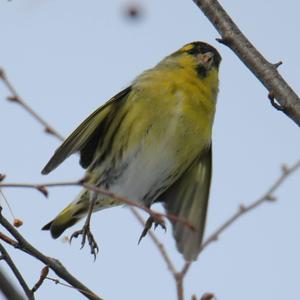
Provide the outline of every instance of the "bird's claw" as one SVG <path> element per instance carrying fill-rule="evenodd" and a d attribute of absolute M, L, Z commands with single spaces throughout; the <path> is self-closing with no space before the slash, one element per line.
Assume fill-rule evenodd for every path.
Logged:
<path fill-rule="evenodd" d="M 163 219 L 159 218 L 160 219 L 155 219 L 154 222 L 154 230 L 159 226 L 166 232 L 167 229 L 165 223 Z"/>
<path fill-rule="evenodd" d="M 95 239 L 93 236 L 92 232 L 90 230 L 89 226 L 85 224 L 82 228 L 83 229 L 74 232 L 70 237 L 70 243 L 71 243 L 73 238 L 77 238 L 80 235 L 82 235 L 81 248 L 81 250 L 84 246 L 87 238 L 91 250 L 91 254 L 94 256 L 94 260 L 96 260 L 96 257 L 99 252 L 99 248 Z"/>
<path fill-rule="evenodd" d="M 138 244 L 140 243 L 142 239 L 146 236 L 148 232 L 151 228 L 153 223 L 154 223 L 154 229 L 155 229 L 159 226 L 163 228 L 166 232 L 166 226 L 164 220 L 159 216 L 151 215 L 147 220 L 145 224 L 145 226 L 143 230 L 139 239 Z"/>

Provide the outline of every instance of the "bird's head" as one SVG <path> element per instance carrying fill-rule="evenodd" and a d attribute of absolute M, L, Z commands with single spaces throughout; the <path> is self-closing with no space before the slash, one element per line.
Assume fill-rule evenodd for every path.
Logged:
<path fill-rule="evenodd" d="M 208 44 L 203 42 L 193 42 L 188 44 L 187 44 L 171 55 L 170 58 L 175 59 L 178 63 L 184 67 L 191 67 L 195 69 L 197 73 L 200 78 L 204 78 L 208 76 L 211 71 L 218 71 L 221 60 L 221 57 L 219 53 L 215 48 Z"/>

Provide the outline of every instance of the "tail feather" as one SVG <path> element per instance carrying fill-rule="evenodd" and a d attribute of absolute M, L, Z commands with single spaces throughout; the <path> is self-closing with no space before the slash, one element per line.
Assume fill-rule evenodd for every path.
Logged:
<path fill-rule="evenodd" d="M 55 239 L 59 237 L 66 229 L 72 226 L 76 223 L 82 218 L 84 214 L 82 214 L 84 206 L 80 205 L 81 204 L 77 205 L 72 203 L 64 209 L 58 216 L 44 226 L 43 225 L 42 230 L 50 230 L 51 236 Z M 87 204 L 86 207 L 85 211 L 87 211 Z M 76 206 L 81 206 L 81 208 L 79 207 L 77 208 Z"/>
<path fill-rule="evenodd" d="M 50 230 L 51 235 L 55 239 L 59 237 L 66 229 L 72 226 L 76 223 L 86 214 L 88 210 L 89 200 L 89 191 L 83 190 L 78 196 L 75 201 L 71 203 L 63 210 L 51 221 L 41 228 L 44 230 Z"/>
<path fill-rule="evenodd" d="M 192 165 L 182 177 L 160 197 L 161 201 L 165 202 L 165 207 L 168 213 L 179 217 L 185 220 L 195 227 L 195 232 L 182 223 L 175 220 L 172 221 L 173 229 L 173 233 L 178 250 L 182 253 L 186 261 L 191 261 L 196 260 L 201 249 L 201 245 L 205 226 L 206 213 L 207 209 L 211 176 L 211 149 L 210 149 L 198 159 Z"/>
<path fill-rule="evenodd" d="M 51 221 L 41 228 L 44 230 L 49 230 L 53 238 L 57 238 L 68 228 L 72 226 L 85 216 L 87 214 L 90 201 L 90 192 L 84 189 L 81 192 L 75 200 L 71 203 L 62 211 Z M 94 211 L 103 210 L 101 209 L 123 204 L 119 201 L 111 198 L 103 198 L 102 199 L 100 195 L 98 199 L 97 197 L 97 202 L 94 208 Z"/>

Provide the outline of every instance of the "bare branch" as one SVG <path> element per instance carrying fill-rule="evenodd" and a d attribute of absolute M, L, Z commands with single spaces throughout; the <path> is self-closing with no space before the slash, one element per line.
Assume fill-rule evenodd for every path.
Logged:
<path fill-rule="evenodd" d="M 245 36 L 239 29 L 217 0 L 193 0 L 195 4 L 199 7 L 220 34 L 222 38 L 217 40 L 221 43 L 229 47 L 249 69 L 267 89 L 269 92 L 278 103 L 275 107 L 286 114 L 289 117 L 300 127 L 300 101 L 299 97 L 292 89 L 279 73 L 277 69 L 280 63 L 273 64 L 267 61 L 262 55 Z M 273 99 L 271 104 L 275 103 Z"/>
<path fill-rule="evenodd" d="M 247 213 L 253 210 L 258 207 L 262 204 L 266 202 L 275 201 L 276 199 L 273 194 L 284 182 L 288 177 L 300 168 L 300 160 L 293 164 L 290 168 L 285 165 L 282 166 L 282 173 L 266 192 L 265 194 L 248 206 L 240 205 L 238 211 L 234 214 L 212 234 L 204 241 L 202 245 L 201 252 L 210 244 L 215 241 L 217 241 L 219 236 L 238 219 Z M 177 292 L 181 290 L 181 286 L 183 285 L 183 281 L 185 277 L 191 266 L 191 262 L 186 262 L 180 272 L 176 273 Z"/>
<path fill-rule="evenodd" d="M 6 74 L 4 70 L 0 68 L 0 78 L 11 94 L 11 95 L 7 97 L 8 100 L 16 103 L 20 105 L 37 121 L 44 127 L 44 131 L 49 134 L 51 134 L 63 142 L 64 138 L 53 128 L 42 118 L 21 98 L 12 84 L 8 79 Z"/>
<path fill-rule="evenodd" d="M 166 250 L 164 246 L 154 234 L 153 231 L 149 230 L 148 233 L 150 236 L 152 240 L 160 252 L 166 264 L 169 271 L 175 276 L 176 272 L 177 272 L 175 267 Z M 145 223 L 143 219 L 140 215 L 141 214 L 137 214 L 136 210 L 132 210 L 132 212 L 136 217 L 142 226 L 144 226 Z"/>
<path fill-rule="evenodd" d="M 192 263 L 190 262 L 186 262 L 183 267 L 180 273 L 182 277 L 184 277 L 188 271 Z"/>
<path fill-rule="evenodd" d="M 184 277 L 181 273 L 177 273 L 175 277 L 176 288 L 177 294 L 177 299 L 180 300 L 184 300 L 184 289 L 183 285 L 184 281 Z"/>
<path fill-rule="evenodd" d="M 22 183 L 0 183 L 0 188 L 15 188 L 19 187 L 24 188 L 31 188 L 36 189 L 40 191 L 42 187 L 42 189 L 48 193 L 47 187 L 76 186 L 82 186 L 88 189 L 97 193 L 103 194 L 120 201 L 128 205 L 137 207 L 158 218 L 165 217 L 174 221 L 180 222 L 187 226 L 193 231 L 192 225 L 187 221 L 174 215 L 170 215 L 158 212 L 152 210 L 147 207 L 140 204 L 136 201 L 130 200 L 124 197 L 120 196 L 108 191 L 87 183 L 85 179 L 81 179 L 81 180 L 65 182 L 47 183 L 38 184 Z M 157 247 L 161 254 L 171 274 L 172 274 L 176 284 L 177 294 L 178 300 L 184 300 L 184 293 L 183 286 L 184 278 L 192 262 L 187 262 L 184 266 L 182 272 L 177 272 L 175 267 L 164 247 L 162 243 L 158 240 L 152 231 L 148 231 L 152 240 Z M 136 214 L 136 210 L 132 210 L 132 212 L 136 217 L 141 224 L 145 224 L 142 218 L 139 214 Z"/>
<path fill-rule="evenodd" d="M 29 300 L 34 300 L 34 296 L 32 291 L 29 288 L 23 277 L 11 258 L 10 256 L 2 244 L 0 242 L 0 251 L 2 255 L 2 259 L 5 260 L 5 261 L 12 271 L 16 278 L 20 284 L 24 292 Z"/>
<path fill-rule="evenodd" d="M 62 282 L 58 279 L 56 278 L 52 278 L 47 276 L 47 277 L 44 278 L 55 283 L 56 284 L 63 285 L 61 286 L 67 287 L 73 289 L 75 289 L 79 291 L 81 290 L 79 289 L 74 288 L 74 286 L 67 284 L 66 284 Z"/>
<path fill-rule="evenodd" d="M 2 214 L 0 209 L 0 223 L 17 241 L 15 247 L 32 256 L 36 258 L 42 262 L 47 266 L 53 270 L 59 277 L 63 279 L 75 288 L 86 297 L 93 300 L 101 300 L 101 298 L 99 297 L 79 281 L 71 274 L 67 270 L 57 259 L 51 258 L 45 255 L 40 252 L 29 243 L 23 237 L 8 221 Z"/>
<path fill-rule="evenodd" d="M 189 228 L 189 229 L 194 231 L 195 227 L 189 222 L 187 220 L 177 216 L 178 215 L 162 213 L 154 211 L 146 206 L 141 204 L 140 205 L 138 201 L 131 200 L 111 192 L 95 186 L 87 183 L 83 183 L 82 186 L 89 190 L 93 191 L 97 193 L 105 195 L 118 200 L 128 205 L 139 208 L 143 210 L 153 216 L 154 218 L 159 219 L 163 217 L 173 221 L 178 222 Z M 1 183 L 0 186 L 1 188 Z"/>
<path fill-rule="evenodd" d="M 39 184 L 27 183 L 0 183 L 0 188 L 28 188 L 35 189 L 39 191 L 43 190 L 48 196 L 47 187 L 51 187 L 74 186 L 80 186 L 84 187 L 88 190 L 92 191 L 96 193 L 101 194 L 120 201 L 130 206 L 136 207 L 148 213 L 152 216 L 157 219 L 164 217 L 170 220 L 181 223 L 187 227 L 191 230 L 195 230 L 194 226 L 186 220 L 173 214 L 167 214 L 158 212 L 151 209 L 146 206 L 141 204 L 137 201 L 132 200 L 96 186 L 88 183 L 81 179 L 76 181 L 58 182 L 46 183 Z"/>
<path fill-rule="evenodd" d="M 266 192 L 266 193 L 259 198 L 255 201 L 248 205 L 240 205 L 238 211 L 232 215 L 229 219 L 210 235 L 202 245 L 202 251 L 209 245 L 213 242 L 218 240 L 219 236 L 238 219 L 256 208 L 267 202 L 275 201 L 276 199 L 273 193 L 281 186 L 288 177 L 300 168 L 300 159 L 290 167 L 284 165 L 282 168 L 282 173 Z"/>

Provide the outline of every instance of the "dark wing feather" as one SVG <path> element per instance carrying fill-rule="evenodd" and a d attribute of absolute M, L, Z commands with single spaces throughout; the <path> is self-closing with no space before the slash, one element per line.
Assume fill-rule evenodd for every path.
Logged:
<path fill-rule="evenodd" d="M 107 102 L 102 106 L 95 111 L 77 127 L 77 128 L 62 144 L 55 152 L 54 154 L 42 171 L 42 174 L 48 174 L 53 170 L 68 157 L 72 154 L 80 151 L 81 157 L 80 162 L 82 166 L 86 168 L 91 163 L 97 144 L 103 133 L 103 128 L 107 118 L 111 113 L 115 104 L 119 103 L 124 97 L 128 95 L 131 90 L 131 87 L 128 87 L 116 95 Z"/>
<path fill-rule="evenodd" d="M 189 228 L 181 222 L 172 221 L 173 230 L 173 234 L 176 241 L 177 247 L 187 261 L 196 260 L 201 249 L 201 245 L 204 232 L 206 216 L 209 194 L 211 178 L 212 160 L 211 146 L 205 153 L 201 155 L 179 179 L 160 197 L 160 201 L 165 202 L 164 204 L 168 214 L 175 215 L 193 225 L 196 230 L 194 231 Z"/>

